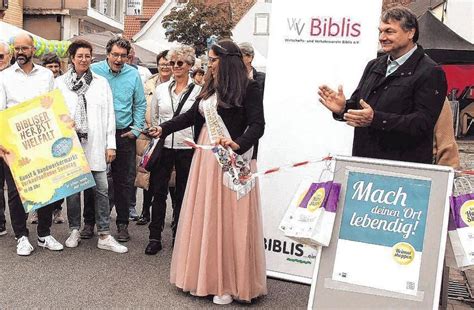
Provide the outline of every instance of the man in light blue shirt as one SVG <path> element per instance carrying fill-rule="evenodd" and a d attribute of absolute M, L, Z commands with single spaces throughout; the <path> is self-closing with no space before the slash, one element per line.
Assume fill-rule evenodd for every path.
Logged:
<path fill-rule="evenodd" d="M 135 140 L 140 133 L 130 127 L 143 128 L 145 120 L 146 103 L 143 86 L 138 71 L 126 63 L 132 46 L 129 41 L 119 36 L 110 40 L 106 45 L 107 59 L 90 66 L 93 72 L 106 78 L 112 89 L 116 122 L 116 159 L 111 163 L 115 206 L 117 214 L 116 222 L 118 231 L 117 241 L 127 242 L 130 238 L 128 231 L 129 211 L 134 193 L 134 189 L 136 153 Z M 93 220 L 87 217 L 90 212 L 85 212 L 84 217 L 85 225 L 81 237 L 91 237 L 94 229 Z"/>

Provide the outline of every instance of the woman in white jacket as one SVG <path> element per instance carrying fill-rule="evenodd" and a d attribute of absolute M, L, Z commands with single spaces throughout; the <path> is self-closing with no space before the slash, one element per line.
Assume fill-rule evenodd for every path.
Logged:
<path fill-rule="evenodd" d="M 120 244 L 109 233 L 110 217 L 110 212 L 108 196 L 108 188 L 106 170 L 107 164 L 114 160 L 116 147 L 115 134 L 115 118 L 112 92 L 106 79 L 93 73 L 90 69 L 92 57 L 92 47 L 90 43 L 84 40 L 76 40 L 68 47 L 68 52 L 72 66 L 66 73 L 55 80 L 57 88 L 61 90 L 75 124 L 75 128 L 90 166 L 96 185 L 93 189 L 95 205 L 95 216 L 99 238 L 98 243 L 98 248 L 119 253 L 124 253 L 128 251 L 126 247 Z M 77 247 L 80 240 L 81 210 L 80 192 L 67 198 L 67 209 L 69 225 L 71 233 L 65 244 L 69 247 Z"/>

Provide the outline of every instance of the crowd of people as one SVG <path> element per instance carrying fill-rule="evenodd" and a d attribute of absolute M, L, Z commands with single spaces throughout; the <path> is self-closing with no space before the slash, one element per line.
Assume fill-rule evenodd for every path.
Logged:
<path fill-rule="evenodd" d="M 125 254 L 128 250 L 124 243 L 131 239 L 128 228 L 130 220 L 136 220 L 138 225 L 149 224 L 149 242 L 144 248 L 144 254 L 156 255 L 161 249 L 168 193 L 172 198 L 172 244 L 174 248 L 171 281 L 184 290 L 200 296 L 215 295 L 214 302 L 221 304 L 232 302 L 232 298 L 247 301 L 266 293 L 265 266 L 262 225 L 258 193 L 255 189 L 255 182 L 244 185 L 250 189 L 237 200 L 237 190 L 223 185 L 224 172 L 212 152 L 201 152 L 184 143 L 185 139 L 199 138 L 201 142 L 218 144 L 227 156 L 246 157 L 264 132 L 262 73 L 258 82 L 251 82 L 254 72 L 244 62 L 243 54 L 250 55 L 254 52 L 248 43 L 242 51 L 231 39 L 218 42 L 210 48 L 208 70 L 196 65 L 195 50 L 190 46 L 182 45 L 158 54 L 156 61 L 158 73 L 154 75 L 134 63 L 134 53 L 131 43 L 123 37 L 118 36 L 110 40 L 106 47 L 106 59 L 94 63 L 92 44 L 84 40 L 73 40 L 68 49 L 68 65 L 63 73 L 60 59 L 54 54 L 45 55 L 40 62 L 33 59 L 35 53 L 34 40 L 29 34 L 23 33 L 14 37 L 12 50 L 8 44 L 1 44 L 0 111 L 58 88 L 63 95 L 96 184 L 93 188 L 40 208 L 31 214 L 26 213 L 7 162 L 1 159 L 0 235 L 7 234 L 3 186 L 6 181 L 11 223 L 17 243 L 17 255 L 28 256 L 34 251 L 29 235 L 27 220 L 37 225 L 37 245 L 53 251 L 61 251 L 65 246 L 51 235 L 52 222 L 59 224 L 65 222 L 62 210 L 64 201 L 70 233 L 64 244 L 67 248 L 76 248 L 82 239 L 92 238 L 97 232 L 97 248 Z M 202 110 L 205 103 L 207 112 L 213 110 L 213 118 L 220 120 L 218 127 L 219 135 L 209 136 Z M 154 144 L 159 144 L 157 160 L 147 167 L 140 165 L 144 152 Z M 178 223 L 192 220 L 209 239 L 190 236 L 190 226 Z M 138 186 L 144 189 L 142 212 L 139 217 L 135 209 Z M 216 260 L 220 262 L 220 273 L 225 281 L 199 268 L 214 269 Z M 117 233 L 113 236 L 111 229 L 111 208 L 115 208 Z M 200 260 L 182 260 L 203 251 L 209 252 Z M 253 238 L 241 240 L 239 233 L 251 234 Z M 9 151 L 0 145 L 0 154 L 4 157 Z M 239 247 L 252 248 L 253 252 L 237 251 Z M 247 161 L 245 168 L 254 169 L 254 162 Z M 167 132 L 161 137 L 157 128 L 166 128 Z M 216 173 L 208 175 L 210 171 L 203 167 L 212 168 Z M 236 232 L 229 225 L 240 227 Z M 192 267 L 193 278 L 188 279 Z"/>
<path fill-rule="evenodd" d="M 120 253 L 129 251 L 124 244 L 131 239 L 128 228 L 131 219 L 139 225 L 149 224 L 149 242 L 144 248 L 144 254 L 155 255 L 163 248 L 162 238 L 168 193 L 172 202 L 172 255 L 170 281 L 183 290 L 197 296 L 214 295 L 214 304 L 228 304 L 235 299 L 247 301 L 267 293 L 264 248 L 258 182 L 244 177 L 255 171 L 259 138 L 264 134 L 263 90 L 265 86 L 265 75 L 251 66 L 255 51 L 249 43 L 238 44 L 226 38 L 212 44 L 207 55 L 207 72 L 196 64 L 196 54 L 191 46 L 181 45 L 157 55 L 156 64 L 158 73 L 151 76 L 134 64 L 131 42 L 121 37 L 111 38 L 106 47 L 107 59 L 93 63 L 93 48 L 89 42 L 82 40 L 73 41 L 68 50 L 69 66 L 63 74 L 59 60 L 51 54 L 44 58 L 41 66 L 33 62 L 34 49 L 33 38 L 27 34 L 19 34 L 13 41 L 14 63 L 10 66 L 9 44 L 0 44 L 0 111 L 54 89 L 62 91 L 96 183 L 95 187 L 84 192 L 82 205 L 79 193 L 66 198 L 67 216 L 70 234 L 64 245 L 69 248 L 77 247 L 82 239 L 92 238 L 97 230 L 97 248 Z M 334 118 L 356 128 L 352 155 L 367 157 L 427 163 L 433 163 L 433 138 L 437 144 L 436 163 L 459 165 L 448 109 L 442 109 L 446 94 L 446 80 L 443 72 L 425 53 L 417 43 L 418 27 L 415 14 L 405 8 L 396 7 L 385 12 L 381 18 L 379 40 L 385 55 L 369 62 L 357 88 L 348 100 L 341 89 L 334 90 L 325 85 L 319 87 L 320 102 L 333 113 Z M 28 238 L 27 217 L 8 165 L 2 161 L 0 168 L 0 186 L 6 180 L 11 223 L 17 243 L 17 255 L 30 255 L 34 249 Z M 37 209 L 37 245 L 53 251 L 63 250 L 63 244 L 51 236 L 51 222 L 62 223 L 62 201 Z M 141 216 L 135 212 L 137 186 L 144 189 Z M 6 234 L 3 194 L 0 198 L 0 235 Z M 199 144 L 215 145 L 214 150 L 194 149 L 184 142 L 189 139 Z M 115 206 L 117 234 L 113 238 L 110 227 L 110 212 Z M 143 159 L 152 146 L 154 150 L 145 165 Z M 0 145 L 0 155 L 8 154 L 8 150 Z"/>

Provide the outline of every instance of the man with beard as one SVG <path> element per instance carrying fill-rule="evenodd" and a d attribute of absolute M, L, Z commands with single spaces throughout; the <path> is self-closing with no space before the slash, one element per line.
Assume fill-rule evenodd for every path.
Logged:
<path fill-rule="evenodd" d="M 3 159 L 0 158 L 0 236 L 7 234 L 5 223 L 6 225 L 5 214 L 5 208 L 4 189 L 5 179 L 3 167 Z M 10 49 L 9 44 L 3 41 L 0 41 L 0 71 L 2 71 L 9 67 L 11 58 Z"/>
<path fill-rule="evenodd" d="M 131 49 L 131 42 L 121 37 L 115 37 L 108 42 L 106 46 L 107 58 L 90 66 L 93 72 L 106 78 L 111 86 L 113 97 L 116 122 L 116 159 L 111 163 L 114 197 L 114 202 L 117 214 L 116 222 L 118 231 L 117 240 L 126 243 L 130 238 L 128 230 L 129 216 L 129 209 L 132 203 L 132 195 L 134 195 L 134 182 L 136 174 L 136 139 L 141 133 L 131 127 L 143 129 L 145 119 L 146 103 L 142 81 L 137 70 L 126 63 Z M 80 236 L 83 238 L 91 236 L 94 230 L 93 225 L 86 224 L 92 222 L 85 217 L 85 224 Z"/>
<path fill-rule="evenodd" d="M 54 89 L 54 79 L 51 71 L 32 62 L 32 58 L 35 52 L 34 41 L 33 37 L 25 32 L 16 36 L 14 40 L 14 54 L 16 63 L 2 72 L 2 77 L 0 85 L 0 111 L 14 106 L 25 101 L 41 95 Z M 33 248 L 28 239 L 29 232 L 26 223 L 26 215 L 11 173 L 9 167 L 4 163 L 3 167 L 8 188 L 8 201 L 12 225 L 17 241 L 17 254 L 23 256 L 30 255 L 34 248 Z M 38 224 L 37 229 L 39 246 L 55 251 L 63 250 L 63 246 L 50 235 L 50 229 L 52 221 L 53 204 L 38 209 Z M 0 156 L 2 157 L 9 151 L 0 146 Z"/>
<path fill-rule="evenodd" d="M 325 85 L 319 87 L 320 102 L 331 111 L 336 119 L 346 121 L 348 125 L 355 127 L 352 153 L 355 156 L 432 164 L 433 148 L 433 133 L 435 124 L 440 114 L 447 91 L 447 84 L 444 72 L 424 51 L 422 47 L 416 43 L 419 35 L 417 17 L 406 7 L 395 7 L 383 12 L 379 28 L 379 40 L 385 55 L 369 62 L 356 89 L 350 98 L 346 100 L 341 85 L 336 92 Z"/>

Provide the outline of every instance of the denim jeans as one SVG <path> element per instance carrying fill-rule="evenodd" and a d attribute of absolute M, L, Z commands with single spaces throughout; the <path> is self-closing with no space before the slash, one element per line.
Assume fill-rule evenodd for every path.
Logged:
<path fill-rule="evenodd" d="M 94 196 L 95 221 L 97 225 L 97 230 L 99 234 L 109 234 L 110 218 L 110 212 L 108 196 L 108 190 L 107 175 L 105 171 L 92 171 L 96 186 L 91 189 Z M 81 225 L 81 208 L 80 193 L 67 197 L 67 212 L 70 230 L 79 229 Z"/>
<path fill-rule="evenodd" d="M 20 238 L 23 236 L 29 236 L 29 231 L 26 222 L 27 217 L 18 192 L 9 168 L 4 162 L 3 167 L 8 190 L 8 202 L 12 227 L 16 238 Z M 38 218 L 37 233 L 39 237 L 44 237 L 50 235 L 50 229 L 52 222 L 52 216 L 54 203 L 43 207 L 37 210 Z"/>
<path fill-rule="evenodd" d="M 0 158 L 0 225 L 6 223 L 5 214 L 5 209 L 6 203 L 5 205 L 4 190 L 5 179 L 3 163 L 3 159 Z"/>
<path fill-rule="evenodd" d="M 95 204 L 94 193 L 92 188 L 91 188 L 84 191 L 84 199 L 83 214 L 84 224 L 92 226 L 95 226 L 96 221 L 95 220 Z M 113 183 L 111 175 L 108 171 L 107 173 L 108 191 L 108 195 L 110 210 L 112 210 L 113 206 Z"/>

